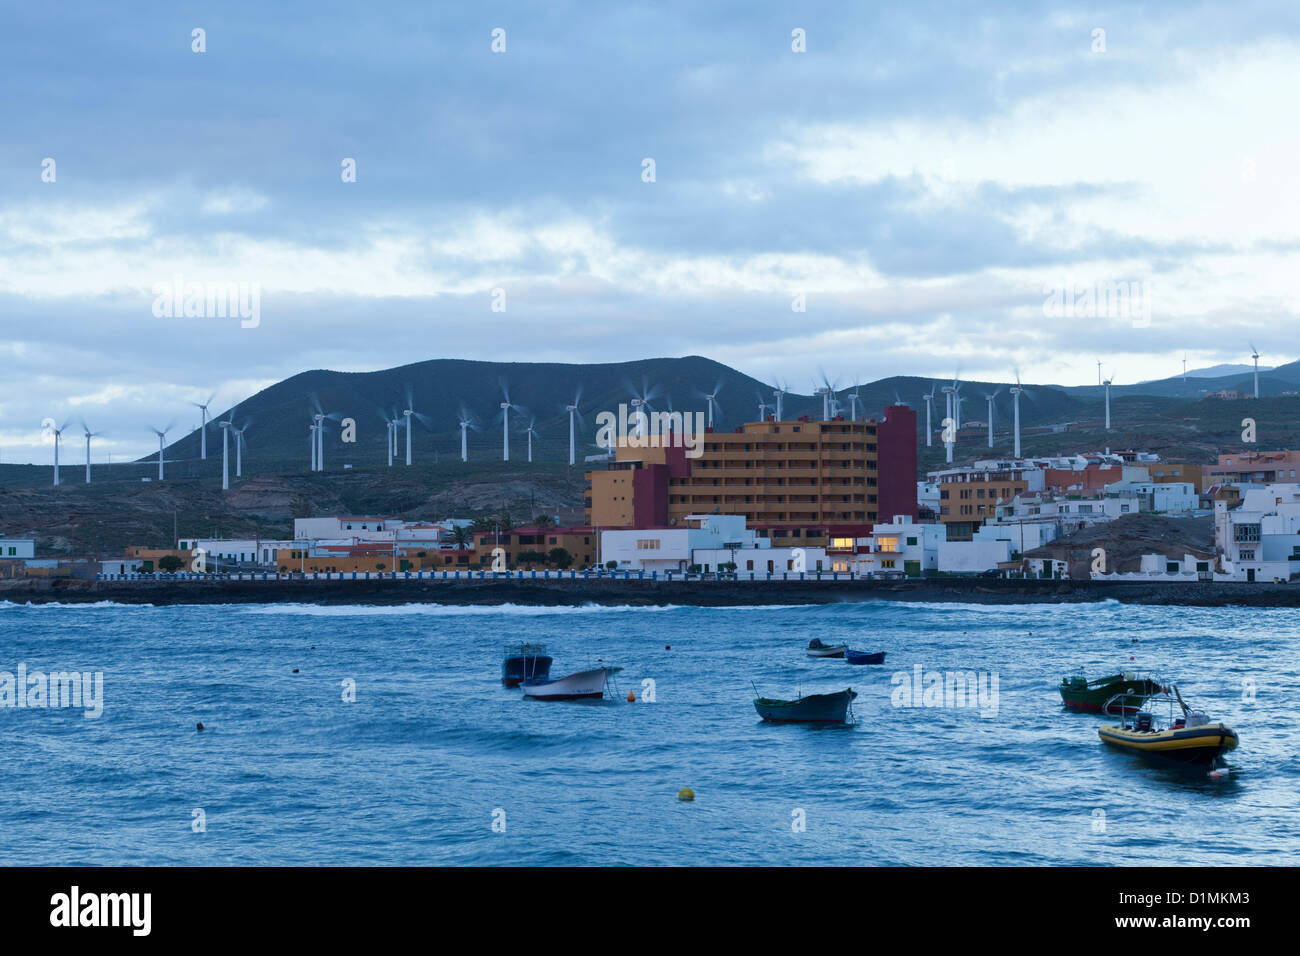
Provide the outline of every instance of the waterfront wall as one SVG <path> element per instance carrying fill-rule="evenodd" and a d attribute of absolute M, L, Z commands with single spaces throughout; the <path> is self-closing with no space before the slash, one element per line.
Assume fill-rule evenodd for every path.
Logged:
<path fill-rule="evenodd" d="M 1110 600 L 1146 605 L 1300 607 L 1300 585 L 1233 582 L 1162 583 L 1133 581 L 1008 580 L 952 578 L 890 582 L 858 579 L 770 581 L 666 580 L 606 578 L 392 578 L 314 580 L 310 578 L 271 576 L 267 579 L 78 581 L 54 579 L 0 581 L 0 599 L 17 603 L 86 603 L 104 601 L 134 604 L 312 603 L 394 605 L 403 603 L 573 605 L 582 604 L 732 606 L 880 601 L 902 601 L 995 604 L 1074 603 Z"/>

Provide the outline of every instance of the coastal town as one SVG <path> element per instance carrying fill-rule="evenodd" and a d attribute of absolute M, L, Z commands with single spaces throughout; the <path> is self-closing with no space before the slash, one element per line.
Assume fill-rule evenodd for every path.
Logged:
<path fill-rule="evenodd" d="M 989 457 L 917 474 L 918 428 L 914 409 L 895 404 L 877 422 L 845 419 L 777 421 L 775 414 L 729 431 L 707 430 L 692 444 L 674 440 L 672 431 L 617 443 L 587 471 L 584 506 L 515 522 L 506 514 L 484 517 L 330 514 L 294 518 L 284 537 L 220 538 L 180 534 L 167 548 L 144 542 L 112 555 L 42 556 L 34 538 L 0 537 L 0 577 L 97 581 L 318 578 L 435 578 L 506 575 L 631 576 L 656 580 L 906 580 L 967 577 L 1154 582 L 1287 582 L 1300 573 L 1300 453 L 1288 451 L 1224 453 L 1213 463 L 1164 461 L 1150 452 L 1106 449 L 1052 457 Z"/>

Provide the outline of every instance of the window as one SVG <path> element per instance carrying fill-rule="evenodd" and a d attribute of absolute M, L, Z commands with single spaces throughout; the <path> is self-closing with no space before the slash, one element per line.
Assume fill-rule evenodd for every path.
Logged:
<path fill-rule="evenodd" d="M 918 538 L 914 537 L 908 537 L 906 540 L 908 546 L 916 546 L 918 543 Z"/>
<path fill-rule="evenodd" d="M 1260 524 L 1239 524 L 1234 526 L 1234 541 L 1239 542 L 1256 542 L 1260 540 Z"/>

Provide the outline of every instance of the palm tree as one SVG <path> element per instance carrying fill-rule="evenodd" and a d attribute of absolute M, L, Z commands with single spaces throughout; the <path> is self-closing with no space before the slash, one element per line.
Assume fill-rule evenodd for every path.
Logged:
<path fill-rule="evenodd" d="M 473 535 L 468 527 L 461 525 L 454 525 L 449 533 L 458 550 L 465 550 L 472 542 Z"/>
<path fill-rule="evenodd" d="M 543 514 L 535 517 L 533 523 L 534 527 L 553 527 L 555 522 L 552 516 Z"/>

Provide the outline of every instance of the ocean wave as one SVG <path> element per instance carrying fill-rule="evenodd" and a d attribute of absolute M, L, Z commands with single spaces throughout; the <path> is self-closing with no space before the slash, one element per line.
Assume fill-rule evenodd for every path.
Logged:
<path fill-rule="evenodd" d="M 0 610 L 9 609 L 123 609 L 150 610 L 160 610 L 158 606 L 150 604 L 124 603 L 107 600 L 88 602 L 15 602 L 6 600 L 0 600 Z"/>
<path fill-rule="evenodd" d="M 619 613 L 660 613 L 678 611 L 753 611 L 802 609 L 807 605 L 777 605 L 700 607 L 681 605 L 604 605 L 589 603 L 578 605 L 527 605 L 508 603 L 497 605 L 448 605 L 433 603 L 411 603 L 399 605 L 321 605 L 302 603 L 288 603 L 269 605 L 223 605 L 229 607 L 239 607 L 245 614 L 262 615 L 294 615 L 324 617 L 359 617 L 421 615 L 428 616 L 474 616 L 503 615 L 524 617 L 558 615 Z"/>

